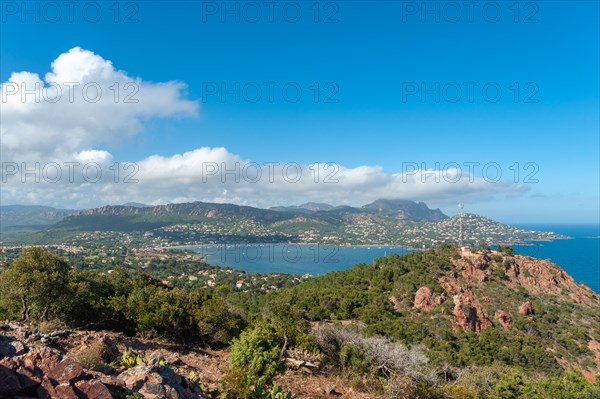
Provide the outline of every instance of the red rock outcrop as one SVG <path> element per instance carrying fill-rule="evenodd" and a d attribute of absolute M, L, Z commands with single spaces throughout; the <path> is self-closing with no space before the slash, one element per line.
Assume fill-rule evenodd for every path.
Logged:
<path fill-rule="evenodd" d="M 526 301 L 526 302 L 522 304 L 519 308 L 519 314 L 523 316 L 527 316 L 535 314 L 534 313 L 533 305 L 532 305 L 531 301 Z"/>
<path fill-rule="evenodd" d="M 588 342 L 588 347 L 595 355 L 595 360 L 598 367 L 600 368 L 600 341 L 594 340 L 592 340 Z"/>
<path fill-rule="evenodd" d="M 452 295 L 454 303 L 453 316 L 452 322 L 454 331 L 464 330 L 465 331 L 479 332 L 484 329 L 493 325 L 491 321 L 482 306 L 477 299 L 471 288 L 462 286 L 459 280 L 457 273 L 454 273 L 449 276 L 444 276 L 439 279 L 440 284 L 447 294 Z M 463 272 L 463 274 L 471 270 L 468 266 Z"/>
<path fill-rule="evenodd" d="M 495 318 L 504 329 L 506 330 L 510 329 L 512 322 L 512 317 L 507 312 L 503 311 L 500 311 L 495 314 Z"/>
<path fill-rule="evenodd" d="M 506 284 L 514 286 L 521 286 L 534 295 L 547 294 L 558 296 L 565 296 L 577 303 L 589 306 L 598 306 L 600 303 L 600 297 L 585 285 L 580 285 L 561 268 L 548 260 L 542 260 L 520 255 L 513 255 L 514 262 L 505 266 L 505 273 L 508 278 Z"/>
<path fill-rule="evenodd" d="M 456 295 L 460 290 L 458 286 L 458 282 L 454 279 L 452 279 L 448 277 L 442 277 L 439 281 L 439 283 L 446 292 L 450 295 Z"/>
<path fill-rule="evenodd" d="M 433 292 L 430 288 L 426 287 L 422 287 L 417 290 L 415 295 L 414 302 L 414 308 L 421 309 L 429 313 L 435 306 L 440 304 L 445 301 L 445 297 L 443 294 L 434 296 Z"/>
<path fill-rule="evenodd" d="M 463 292 L 453 296 L 454 304 L 453 317 L 454 330 L 457 331 L 461 329 L 465 331 L 479 332 L 484 329 L 493 325 L 491 321 L 481 305 L 475 301 L 475 296 L 471 290 L 467 287 Z"/>
<path fill-rule="evenodd" d="M 548 260 L 541 260 L 520 255 L 507 256 L 495 251 L 489 253 L 473 252 L 456 252 L 461 255 L 452 261 L 456 269 L 439 278 L 439 283 L 447 294 L 452 296 L 454 300 L 453 322 L 455 330 L 461 330 L 478 332 L 492 324 L 482 305 L 491 305 L 492 300 L 487 296 L 477 298 L 471 288 L 477 287 L 479 292 L 485 293 L 485 285 L 488 277 L 498 272 L 498 267 L 502 268 L 503 275 L 502 280 L 508 286 L 515 289 L 524 289 L 533 295 L 548 294 L 563 298 L 590 307 L 596 307 L 600 305 L 600 296 L 583 284 L 578 284 L 561 268 Z M 422 287 L 415 297 L 415 307 L 427 310 L 432 308 L 432 293 Z M 500 311 L 495 314 L 495 319 L 506 329 L 510 328 L 513 320 L 511 315 L 505 311 Z M 533 304 L 527 300 L 518 309 L 519 314 L 523 316 L 530 316 L 534 314 Z M 503 261 L 494 258 L 501 255 Z"/>
<path fill-rule="evenodd" d="M 462 276 L 466 279 L 469 284 L 476 282 L 481 283 L 485 281 L 486 277 L 490 274 L 489 265 L 490 259 L 488 255 L 483 253 L 479 253 L 463 252 L 460 259 L 456 260 L 455 264 L 462 272 Z"/>

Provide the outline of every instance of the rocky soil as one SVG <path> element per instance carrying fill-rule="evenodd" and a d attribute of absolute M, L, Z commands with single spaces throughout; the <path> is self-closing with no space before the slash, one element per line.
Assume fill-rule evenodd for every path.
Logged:
<path fill-rule="evenodd" d="M 167 341 L 129 337 L 113 332 L 52 329 L 54 332 L 42 333 L 20 323 L 0 322 L 0 399 L 8 398 L 27 399 L 37 398 L 50 399 L 80 399 L 139 398 L 155 399 L 172 398 L 185 399 L 189 398 L 212 399 L 211 392 L 219 388 L 228 366 L 228 354 L 224 351 L 213 351 L 173 344 Z M 277 383 L 293 393 L 299 399 L 325 399 L 333 397 L 341 397 L 351 399 L 378 399 L 372 395 L 349 388 L 339 378 L 315 369 L 310 370 L 290 364 L 288 370 L 277 378 Z M 126 369 L 116 358 L 124 353 L 134 354 L 134 362 Z"/>
<path fill-rule="evenodd" d="M 20 397 L 18 398 L 107 399 L 138 393 L 137 397 L 152 398 L 211 398 L 201 388 L 199 381 L 200 376 L 185 362 L 186 354 L 181 355 L 159 344 L 151 345 L 142 341 L 109 333 L 65 330 L 44 334 L 31 330 L 25 325 L 9 323 L 0 325 L 0 398 Z M 124 352 L 135 353 L 134 362 L 127 368 L 115 361 L 118 354 Z M 195 354 L 196 361 L 208 355 Z"/>

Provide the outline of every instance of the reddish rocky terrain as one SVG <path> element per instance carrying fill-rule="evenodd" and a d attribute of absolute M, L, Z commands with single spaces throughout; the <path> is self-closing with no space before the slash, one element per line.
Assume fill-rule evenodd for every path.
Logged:
<path fill-rule="evenodd" d="M 223 351 L 201 350 L 154 339 L 150 340 L 124 336 L 118 333 L 108 332 L 59 330 L 51 333 L 41 334 L 32 330 L 24 324 L 6 322 L 0 325 L 0 398 L 85 399 L 99 399 L 122 398 L 134 392 L 147 399 L 170 398 L 212 398 L 210 391 L 219 388 L 228 366 L 228 354 Z M 291 368 L 276 379 L 278 384 L 293 392 L 299 398 L 324 399 L 339 396 L 352 399 L 376 399 L 371 395 L 348 388 L 340 378 L 312 370 L 308 373 Z M 114 359 L 123 352 L 134 353 L 140 357 L 140 363 L 127 369 Z"/>
<path fill-rule="evenodd" d="M 166 344 L 155 342 L 152 346 L 146 342 L 112 333 L 63 330 L 45 334 L 30 330 L 26 325 L 9 323 L 1 326 L 0 345 L 0 397 L 88 399 L 109 399 L 119 394 L 123 396 L 135 391 L 148 398 L 210 398 L 198 385 L 199 375 L 193 373 L 194 368 L 186 363 L 186 351 L 175 352 Z M 115 361 L 119 354 L 128 351 L 140 355 L 140 360 L 127 369 L 122 365 Z M 200 358 L 210 356 L 197 353 L 190 361 L 196 361 Z"/>
<path fill-rule="evenodd" d="M 455 260 L 453 270 L 439 278 L 438 282 L 445 292 L 436 295 L 429 287 L 420 287 L 415 294 L 414 307 L 429 312 L 445 301 L 445 295 L 450 296 L 454 302 L 453 321 L 455 331 L 460 330 L 479 332 L 483 329 L 492 326 L 492 320 L 486 312 L 484 305 L 489 304 L 490 300 L 487 296 L 478 297 L 474 292 L 475 286 L 484 292 L 486 283 L 494 272 L 493 255 L 502 256 L 496 252 L 486 253 L 463 251 L 460 258 Z M 505 285 L 514 289 L 525 289 L 532 295 L 550 295 L 569 300 L 586 307 L 600 307 L 600 296 L 584 285 L 579 284 L 561 268 L 548 260 L 542 260 L 520 255 L 501 258 Z M 529 316 L 534 313 L 531 301 L 525 301 L 518 308 L 502 309 L 493 316 L 504 328 L 509 329 L 513 318 L 511 313 Z"/>

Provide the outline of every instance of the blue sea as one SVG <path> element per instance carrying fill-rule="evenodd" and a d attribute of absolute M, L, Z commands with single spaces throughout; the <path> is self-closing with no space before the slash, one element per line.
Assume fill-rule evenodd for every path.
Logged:
<path fill-rule="evenodd" d="M 392 253 L 404 254 L 411 251 L 403 247 L 373 246 L 331 246 L 304 244 L 238 244 L 236 245 L 209 245 L 184 247 L 206 255 L 206 261 L 211 264 L 258 273 L 283 273 L 321 275 L 331 271 L 347 269 L 358 263 L 370 263 L 376 258 Z M 513 246 L 518 253 L 544 259 L 549 259 L 563 268 L 578 282 L 584 282 L 596 292 L 600 293 L 600 225 L 518 225 L 518 227 L 536 230 L 549 231 L 573 237 L 572 239 L 541 242 L 532 242 Z"/>

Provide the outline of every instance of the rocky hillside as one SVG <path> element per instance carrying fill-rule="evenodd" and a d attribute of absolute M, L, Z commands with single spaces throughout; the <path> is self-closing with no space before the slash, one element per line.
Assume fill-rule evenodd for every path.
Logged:
<path fill-rule="evenodd" d="M 347 320 L 368 332 L 390 337 L 411 344 L 422 343 L 427 344 L 432 361 L 460 366 L 473 364 L 485 365 L 495 361 L 527 369 L 555 373 L 559 370 L 579 370 L 592 381 L 600 370 L 600 296 L 584 285 L 579 284 L 560 267 L 548 261 L 505 252 L 474 250 L 463 250 L 448 247 L 432 251 L 380 258 L 371 265 L 359 265 L 350 270 L 333 273 L 307 281 L 289 291 L 276 294 L 296 303 L 290 309 L 315 321 L 333 319 Z"/>
<path fill-rule="evenodd" d="M 566 368 L 573 367 L 579 370 L 592 382 L 600 371 L 600 296 L 584 285 L 580 285 L 560 267 L 549 261 L 518 255 L 505 256 L 497 252 L 486 253 L 463 251 L 453 263 L 455 270 L 437 277 L 437 281 L 443 290 L 434 290 L 427 286 L 420 287 L 415 294 L 414 307 L 428 313 L 447 300 L 452 308 L 451 319 L 453 330 L 480 333 L 488 328 L 523 329 L 530 334 L 537 333 L 546 350 L 556 355 L 557 362 Z M 560 328 L 582 328 L 567 338 L 556 330 Z M 498 276 L 502 286 L 497 287 L 493 282 Z M 569 339 L 573 340 L 571 350 L 567 344 Z"/>
<path fill-rule="evenodd" d="M 123 397 L 136 392 L 147 398 L 210 398 L 208 394 L 203 392 L 199 384 L 199 377 L 186 362 L 187 356 L 169 350 L 158 342 L 152 344 L 112 333 L 66 330 L 43 334 L 19 324 L 0 324 L 1 331 L 0 340 L 0 397 L 14 397 L 110 399 L 119 394 Z M 195 360 L 200 360 L 203 355 L 196 354 Z M 134 354 L 127 359 L 125 354 Z"/>
<path fill-rule="evenodd" d="M 513 315 L 533 316 L 535 312 L 531 299 L 521 303 L 511 301 L 511 297 L 497 298 L 499 303 L 492 303 L 489 294 L 485 291 L 489 288 L 487 283 L 495 277 L 500 275 L 503 284 L 512 291 L 526 291 L 528 296 L 535 297 L 549 296 L 590 309 L 600 309 L 600 297 L 587 286 L 579 284 L 561 268 L 552 262 L 520 255 L 503 256 L 494 250 L 489 253 L 462 251 L 461 256 L 453 262 L 456 271 L 439 276 L 437 281 L 443 290 L 437 297 L 429 287 L 420 287 L 415 296 L 414 307 L 428 312 L 447 298 L 451 298 L 453 303 L 452 322 L 455 330 L 461 329 L 467 331 L 480 332 L 484 329 L 493 325 L 492 319 L 496 320 L 504 329 L 510 329 Z M 591 346 L 595 346 L 594 342 L 590 341 Z"/>
<path fill-rule="evenodd" d="M 24 324 L 6 322 L 0 325 L 0 398 L 89 399 L 136 398 L 157 399 L 216 399 L 228 366 L 228 354 L 223 351 L 196 348 L 161 340 L 130 337 L 110 331 L 58 330 L 42 334 Z M 302 371 L 303 364 L 289 364 L 290 369 L 278 378 L 278 383 L 293 391 L 298 399 L 305 398 L 320 399 L 341 396 L 351 399 L 380 399 L 380 397 L 358 392 L 345 386 L 345 382 L 336 377 L 322 372 Z"/>

